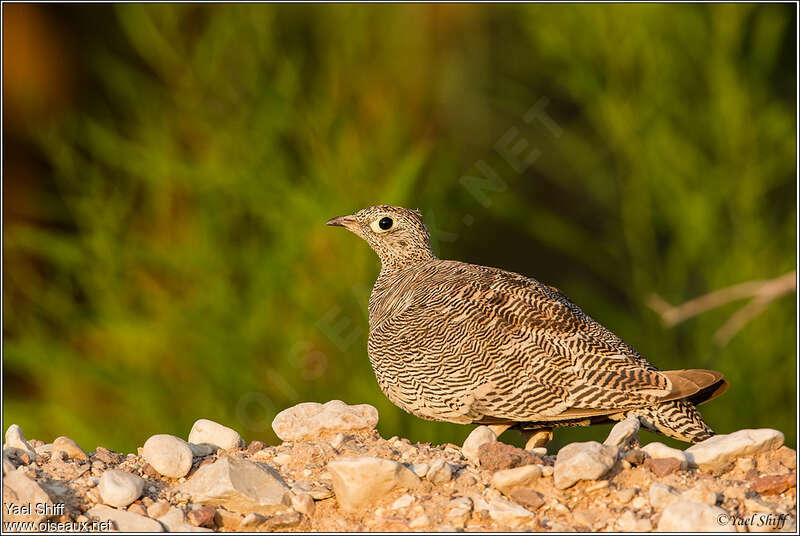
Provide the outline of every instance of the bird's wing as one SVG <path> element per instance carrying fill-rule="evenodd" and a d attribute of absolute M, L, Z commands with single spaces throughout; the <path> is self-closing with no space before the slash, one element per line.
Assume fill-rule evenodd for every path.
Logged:
<path fill-rule="evenodd" d="M 566 412 L 595 414 L 645 406 L 667 399 L 672 390 L 671 380 L 646 362 L 634 349 L 590 318 L 558 292 L 529 278 L 501 270 L 442 260 L 435 269 L 418 275 L 417 283 L 405 287 L 403 303 L 372 329 L 393 340 L 395 355 L 404 356 L 404 367 L 442 371 L 435 378 L 425 377 L 430 392 L 441 392 L 442 400 L 456 393 L 473 392 L 469 408 L 458 408 L 465 413 L 485 419 L 522 420 L 562 416 Z"/>

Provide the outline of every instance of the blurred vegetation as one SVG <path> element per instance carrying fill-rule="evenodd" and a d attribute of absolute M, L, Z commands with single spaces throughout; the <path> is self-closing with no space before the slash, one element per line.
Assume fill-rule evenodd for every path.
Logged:
<path fill-rule="evenodd" d="M 5 5 L 3 342 L 4 424 L 20 423 L 28 437 L 47 441 L 66 433 L 90 450 L 99 445 L 131 452 L 153 433 L 187 434 L 195 418 L 209 418 L 237 428 L 247 440 L 276 441 L 269 425 L 276 412 L 301 401 L 341 400 L 378 406 L 381 432 L 423 442 L 461 442 L 471 427 L 421 421 L 392 406 L 379 391 L 366 356 L 366 302 L 379 268 L 375 255 L 357 237 L 322 225 L 329 218 L 382 202 L 422 209 L 439 256 L 507 268 L 557 286 L 592 316 L 628 341 L 660 368 L 704 367 L 723 371 L 732 385 L 726 395 L 702 408 L 707 421 L 720 433 L 752 426 L 778 428 L 796 445 L 796 323 L 794 295 L 776 300 L 722 348 L 711 342 L 714 333 L 743 303 L 731 304 L 667 329 L 646 303 L 652 292 L 675 304 L 742 281 L 775 277 L 795 268 L 795 23 L 792 5 L 166 5 Z M 556 442 L 602 438 L 608 427 L 557 432 Z M 503 153 L 511 150 L 530 160 L 522 165 Z"/>

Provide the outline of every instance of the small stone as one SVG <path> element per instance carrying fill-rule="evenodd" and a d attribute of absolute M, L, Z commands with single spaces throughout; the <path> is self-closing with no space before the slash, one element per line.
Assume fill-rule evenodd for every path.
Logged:
<path fill-rule="evenodd" d="M 649 491 L 649 501 L 652 506 L 657 509 L 662 509 L 679 501 L 679 496 L 676 490 L 670 486 L 659 482 L 656 482 L 651 485 Z"/>
<path fill-rule="evenodd" d="M 631 466 L 638 466 L 643 464 L 647 458 L 647 454 L 643 450 L 639 449 L 631 449 L 623 454 L 622 458 L 623 462 L 628 462 L 628 468 Z"/>
<path fill-rule="evenodd" d="M 507 469 L 540 462 L 541 460 L 530 452 L 498 441 L 481 445 L 478 449 L 478 456 L 481 467 L 488 470 L 493 471 Z"/>
<path fill-rule="evenodd" d="M 394 501 L 390 507 L 393 510 L 401 509 L 406 508 L 411 505 L 414 501 L 414 497 L 409 494 L 404 494 Z"/>
<path fill-rule="evenodd" d="M 104 472 L 101 477 L 98 488 L 103 502 L 108 505 L 118 507 L 126 507 L 141 496 L 144 488 L 144 480 L 137 475 L 116 469 L 112 469 Z"/>
<path fill-rule="evenodd" d="M 796 451 L 784 445 L 775 451 L 772 455 L 776 460 L 790 470 L 796 470 L 797 455 Z"/>
<path fill-rule="evenodd" d="M 345 440 L 345 435 L 342 433 L 338 433 L 330 442 L 330 443 L 333 448 L 338 450 L 341 447 Z"/>
<path fill-rule="evenodd" d="M 315 503 L 313 497 L 307 493 L 302 493 L 298 494 L 294 494 L 291 498 L 291 503 L 294 510 L 303 514 L 308 517 L 312 517 L 315 511 Z"/>
<path fill-rule="evenodd" d="M 112 451 L 104 447 L 98 446 L 92 456 L 93 461 L 98 461 L 110 465 L 120 464 L 123 458 L 121 454 Z"/>
<path fill-rule="evenodd" d="M 74 440 L 64 436 L 60 436 L 53 441 L 52 446 L 52 452 L 63 452 L 69 459 L 81 459 L 88 460 L 88 456 Z"/>
<path fill-rule="evenodd" d="M 693 533 L 702 532 L 728 532 L 733 528 L 721 523 L 719 519 L 725 519 L 729 517 L 726 511 L 718 507 L 702 503 L 690 502 L 680 502 L 668 506 L 662 514 L 657 527 L 657 531 L 664 532 Z"/>
<path fill-rule="evenodd" d="M 27 454 L 32 458 L 36 458 L 36 451 L 28 442 L 24 436 L 21 427 L 16 424 L 12 424 L 7 430 L 5 434 L 6 444 L 5 446 L 17 449 Z"/>
<path fill-rule="evenodd" d="M 587 527 L 591 527 L 599 518 L 592 512 L 585 509 L 579 508 L 572 511 L 572 518 L 579 524 Z"/>
<path fill-rule="evenodd" d="M 648 458 L 645 462 L 644 466 L 651 471 L 658 477 L 663 477 L 680 469 L 681 463 L 680 461 L 674 458 Z"/>
<path fill-rule="evenodd" d="M 538 466 L 540 467 L 542 472 L 542 476 L 547 477 L 553 476 L 554 472 L 554 467 L 549 465 L 545 466 Z"/>
<path fill-rule="evenodd" d="M 763 495 L 768 495 L 779 494 L 791 488 L 796 487 L 796 473 L 789 473 L 789 474 L 770 476 L 765 476 L 758 478 L 751 482 L 750 486 L 750 490 Z"/>
<path fill-rule="evenodd" d="M 530 510 L 536 510 L 545 503 L 542 495 L 532 488 L 518 488 L 510 492 L 509 497 L 515 502 Z"/>
<path fill-rule="evenodd" d="M 637 496 L 630 503 L 632 508 L 636 511 L 644 509 L 648 504 L 648 500 L 641 496 Z"/>
<path fill-rule="evenodd" d="M 737 458 L 743 456 L 750 456 L 758 453 L 777 449 L 783 445 L 784 439 L 783 433 L 770 429 L 744 429 L 727 435 L 719 434 L 688 448 L 685 452 L 686 457 L 690 467 L 698 467 L 704 470 L 712 470 L 724 467 Z"/>
<path fill-rule="evenodd" d="M 604 480 L 591 485 L 590 485 L 585 488 L 585 493 L 590 493 L 604 489 L 608 488 L 609 484 L 608 480 Z"/>
<path fill-rule="evenodd" d="M 208 505 L 189 511 L 186 517 L 191 524 L 197 527 L 210 527 L 213 523 L 217 509 L 213 506 Z"/>
<path fill-rule="evenodd" d="M 237 531 L 241 525 L 243 518 L 243 516 L 237 513 L 231 512 L 223 508 L 217 508 L 214 521 L 218 529 L 225 529 L 225 531 Z"/>
<path fill-rule="evenodd" d="M 496 498 L 489 503 L 489 514 L 492 519 L 501 524 L 513 527 L 517 527 L 523 524 L 535 520 L 534 514 L 528 510 L 518 505 L 501 498 Z"/>
<path fill-rule="evenodd" d="M 40 456 L 47 457 L 51 456 L 53 452 L 53 447 L 52 443 L 48 444 L 44 444 L 40 446 L 34 447 L 36 454 Z"/>
<path fill-rule="evenodd" d="M 650 520 L 645 518 L 637 518 L 633 511 L 625 510 L 617 520 L 617 526 L 621 532 L 648 532 L 652 531 L 652 526 Z"/>
<path fill-rule="evenodd" d="M 329 462 L 327 468 L 331 475 L 335 494 L 341 508 L 346 511 L 354 511 L 380 498 L 396 487 L 403 487 L 409 489 L 414 489 L 420 485 L 420 479 L 411 470 L 396 461 L 374 457 L 356 457 L 354 458 L 340 458 Z"/>
<path fill-rule="evenodd" d="M 547 448 L 545 447 L 536 447 L 529 450 L 536 455 L 540 457 L 546 456 L 547 454 Z"/>
<path fill-rule="evenodd" d="M 178 486 L 177 490 L 190 496 L 193 502 L 223 507 L 233 512 L 270 514 L 291 504 L 288 487 L 279 474 L 269 466 L 238 458 L 223 457 L 212 464 L 199 468 L 189 480 Z"/>
<path fill-rule="evenodd" d="M 497 442 L 497 435 L 487 426 L 478 426 L 471 432 L 464 442 L 461 450 L 465 458 L 476 464 L 479 462 L 479 450 L 482 445 Z"/>
<path fill-rule="evenodd" d="M 464 472 L 460 475 L 459 475 L 456 481 L 456 485 L 463 488 L 467 488 L 473 486 L 478 482 L 475 476 L 467 472 Z"/>
<path fill-rule="evenodd" d="M 273 458 L 273 461 L 276 465 L 281 466 L 285 465 L 291 461 L 291 455 L 287 454 L 279 454 Z"/>
<path fill-rule="evenodd" d="M 188 442 L 199 445 L 206 444 L 221 449 L 230 449 L 244 447 L 245 443 L 239 433 L 232 429 L 210 420 L 206 419 L 199 419 L 193 425 L 188 438 Z"/>
<path fill-rule="evenodd" d="M 287 512 L 267 517 L 261 527 L 264 531 L 276 531 L 284 528 L 296 526 L 302 522 L 302 516 L 299 512 L 293 511 Z"/>
<path fill-rule="evenodd" d="M 267 519 L 259 514 L 255 513 L 248 514 L 242 519 L 241 524 L 242 527 L 255 527 L 263 523 Z"/>
<path fill-rule="evenodd" d="M 193 454 L 188 443 L 177 437 L 165 434 L 159 434 L 151 437 L 144 443 L 143 457 L 156 471 L 162 475 L 173 478 L 179 478 L 185 476 L 192 467 Z"/>
<path fill-rule="evenodd" d="M 615 424 L 604 443 L 604 445 L 616 447 L 621 449 L 629 445 L 631 442 L 638 441 L 638 431 L 640 427 L 639 417 L 631 416 Z"/>
<path fill-rule="evenodd" d="M 419 478 L 424 478 L 429 471 L 430 467 L 427 463 L 415 463 L 410 466 L 410 468 Z"/>
<path fill-rule="evenodd" d="M 683 451 L 669 447 L 663 443 L 657 442 L 651 442 L 640 449 L 649 457 L 655 459 L 665 459 L 670 458 L 678 460 L 680 463 L 680 470 L 686 470 L 688 463 L 686 456 Z"/>
<path fill-rule="evenodd" d="M 266 448 L 266 444 L 257 440 L 255 440 L 250 442 L 246 449 L 249 454 L 253 454 L 258 452 Z"/>
<path fill-rule="evenodd" d="M 145 507 L 142 504 L 134 503 L 127 508 L 127 511 L 140 515 L 145 516 L 147 515 L 147 511 Z"/>
<path fill-rule="evenodd" d="M 53 502 L 39 484 L 25 475 L 22 469 L 11 471 L 3 478 L 2 485 L 3 513 L 2 517 L 3 523 L 10 522 L 32 522 L 36 525 L 48 516 L 40 512 L 39 508 L 46 508 L 53 505 Z M 12 506 L 20 506 L 21 510 L 16 511 L 8 509 Z"/>
<path fill-rule="evenodd" d="M 736 464 L 736 468 L 740 470 L 745 473 L 752 470 L 756 468 L 756 464 L 754 458 L 741 458 L 737 459 Z"/>
<path fill-rule="evenodd" d="M 413 529 L 417 529 L 429 526 L 430 524 L 430 518 L 426 515 L 422 515 L 415 518 L 409 523 L 409 527 Z"/>
<path fill-rule="evenodd" d="M 180 508 L 172 507 L 163 515 L 158 518 L 158 521 L 166 527 L 169 532 L 209 532 L 211 529 L 195 526 L 187 522 L 185 513 Z"/>
<path fill-rule="evenodd" d="M 170 504 L 166 501 L 160 500 L 147 507 L 147 515 L 152 518 L 158 518 L 166 514 L 170 507 Z"/>
<path fill-rule="evenodd" d="M 378 410 L 372 406 L 365 404 L 354 405 L 350 406 L 339 400 L 333 400 L 323 404 L 311 402 L 298 404 L 279 413 L 272 422 L 272 427 L 278 437 L 284 441 L 294 441 L 306 438 L 316 438 L 327 432 L 338 432 L 374 429 L 378 421 Z"/>
<path fill-rule="evenodd" d="M 526 465 L 520 467 L 498 471 L 493 474 L 491 481 L 491 485 L 496 489 L 507 495 L 516 487 L 524 486 L 532 482 L 541 476 L 541 471 L 537 465 Z"/>
<path fill-rule="evenodd" d="M 433 461 L 429 470 L 426 476 L 429 481 L 433 483 L 440 483 L 449 482 L 452 478 L 453 470 L 451 465 L 443 460 L 438 459 Z"/>
<path fill-rule="evenodd" d="M 559 489 L 565 489 L 570 487 L 581 480 L 595 480 L 606 474 L 616 461 L 619 450 L 613 446 L 603 445 L 593 441 L 581 443 L 573 443 L 564 447 L 559 451 L 554 468 L 554 484 Z"/>
<path fill-rule="evenodd" d="M 681 502 L 699 502 L 712 505 L 717 504 L 721 498 L 719 494 L 712 490 L 705 483 L 699 483 L 692 488 L 681 493 L 679 500 Z"/>
<path fill-rule="evenodd" d="M 87 516 L 97 518 L 101 521 L 112 521 L 117 531 L 124 532 L 164 532 L 162 524 L 155 520 L 141 515 L 123 510 L 119 510 L 108 506 L 100 504 L 93 507 L 86 512 Z"/>
<path fill-rule="evenodd" d="M 616 494 L 616 499 L 622 504 L 626 504 L 631 501 L 637 492 L 637 488 L 628 488 L 620 490 Z"/>

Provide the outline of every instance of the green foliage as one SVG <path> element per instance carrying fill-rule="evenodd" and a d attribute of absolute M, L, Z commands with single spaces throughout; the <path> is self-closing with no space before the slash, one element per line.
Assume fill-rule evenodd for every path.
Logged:
<path fill-rule="evenodd" d="M 129 5 L 69 7 L 79 13 L 101 14 L 106 25 L 75 22 L 87 36 L 80 51 L 87 65 L 85 98 L 66 115 L 29 128 L 50 167 L 51 186 L 38 192 L 42 222 L 7 225 L 4 235 L 4 421 L 20 423 L 28 436 L 48 440 L 67 433 L 89 450 L 98 444 L 129 452 L 155 432 L 185 436 L 194 420 L 203 416 L 236 427 L 248 439 L 275 440 L 269 425 L 276 412 L 300 401 L 339 399 L 378 406 L 384 436 L 403 435 L 417 441 L 460 442 L 470 427 L 421 421 L 392 406 L 379 391 L 366 357 L 366 301 L 379 266 L 373 253 L 357 238 L 322 224 L 329 218 L 382 202 L 422 209 L 440 256 L 513 269 L 558 287 L 595 318 L 631 343 L 660 368 L 706 367 L 724 371 L 732 386 L 727 394 L 702 409 L 708 421 L 720 433 L 750 426 L 780 428 L 794 446 L 796 382 L 794 299 L 778 300 L 720 349 L 711 336 L 742 303 L 708 312 L 670 330 L 645 304 L 652 292 L 674 304 L 741 281 L 775 277 L 795 268 L 794 11 L 787 5 L 535 5 L 529 6 L 335 5 Z M 556 440 L 599 439 L 607 428 L 557 432 Z M 512 166 L 502 151 L 537 155 L 531 165 Z M 547 115 L 525 116 L 535 104 Z"/>

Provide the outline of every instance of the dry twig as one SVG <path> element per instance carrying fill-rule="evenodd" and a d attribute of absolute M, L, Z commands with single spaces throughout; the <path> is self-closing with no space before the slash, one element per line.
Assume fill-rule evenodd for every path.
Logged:
<path fill-rule="evenodd" d="M 773 279 L 749 281 L 721 289 L 696 298 L 676 306 L 672 306 L 655 293 L 651 295 L 647 303 L 656 312 L 660 315 L 665 325 L 672 327 L 703 312 L 743 298 L 752 298 L 747 304 L 731 316 L 717 331 L 714 336 L 714 341 L 721 346 L 726 345 L 735 334 L 766 308 L 769 303 L 786 294 L 796 291 L 796 270 Z"/>

